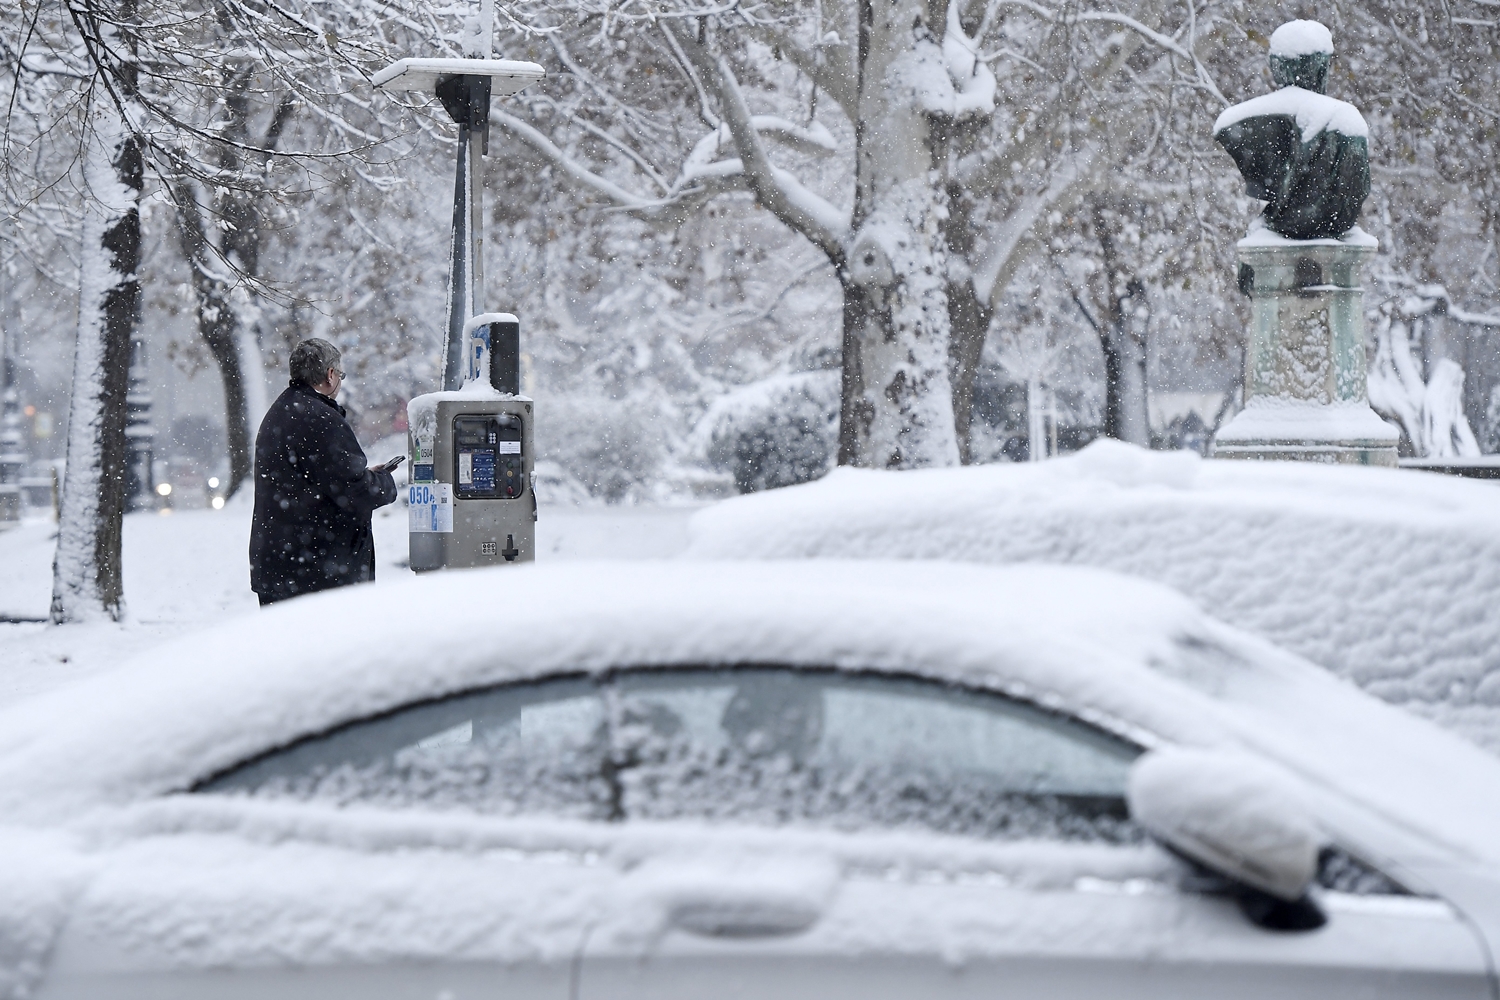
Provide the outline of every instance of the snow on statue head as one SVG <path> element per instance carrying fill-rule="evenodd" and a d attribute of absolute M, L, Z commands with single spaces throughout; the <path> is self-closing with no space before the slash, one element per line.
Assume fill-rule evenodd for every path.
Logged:
<path fill-rule="evenodd" d="M 1248 195 L 1267 202 L 1263 217 L 1268 228 L 1284 237 L 1300 240 L 1341 237 L 1353 226 L 1369 192 L 1368 127 L 1354 106 L 1324 95 L 1334 51 L 1331 32 L 1319 22 L 1300 20 L 1283 24 L 1271 36 L 1269 58 L 1272 78 L 1281 89 L 1229 108 L 1214 122 L 1214 138 L 1234 159 L 1245 180 Z"/>
<path fill-rule="evenodd" d="M 1316 21 L 1296 20 L 1283 25 L 1271 35 L 1269 60 L 1272 76 L 1278 87 L 1294 86 L 1321 94 L 1326 92 L 1327 77 L 1334 51 L 1331 33 L 1328 28 Z"/>

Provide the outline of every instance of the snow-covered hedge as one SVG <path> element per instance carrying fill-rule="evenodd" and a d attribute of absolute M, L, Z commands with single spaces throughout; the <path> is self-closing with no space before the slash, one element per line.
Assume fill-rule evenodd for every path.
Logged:
<path fill-rule="evenodd" d="M 1500 485 L 1417 472 L 1286 463 L 1205 461 L 1190 453 L 1155 453 L 1104 440 L 1072 456 L 1044 463 L 894 473 L 840 468 L 817 483 L 724 502 L 695 515 L 689 556 L 753 558 L 818 557 L 895 557 L 1083 564 L 1109 568 L 1161 581 L 1193 597 L 1206 611 L 1310 658 L 1383 698 L 1445 722 L 1484 745 L 1500 750 Z"/>
<path fill-rule="evenodd" d="M 823 476 L 837 451 L 837 427 L 839 379 L 838 371 L 810 371 L 764 379 L 726 394 L 714 403 L 700 423 L 699 435 L 707 435 L 706 453 L 713 468 L 730 473 L 740 493 L 749 493 L 808 482 Z"/>

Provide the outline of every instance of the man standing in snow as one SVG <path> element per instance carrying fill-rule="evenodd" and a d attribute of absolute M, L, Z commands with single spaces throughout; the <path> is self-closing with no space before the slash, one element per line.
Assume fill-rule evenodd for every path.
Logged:
<path fill-rule="evenodd" d="M 373 580 L 375 567 L 371 512 L 397 498 L 391 465 L 366 467 L 367 459 L 345 417 L 345 410 L 333 398 L 344 380 L 339 350 L 325 340 L 310 338 L 297 345 L 290 357 L 291 384 L 269 409 L 258 431 L 255 453 L 255 502 L 249 551 L 252 587 L 263 606 L 305 593 Z"/>

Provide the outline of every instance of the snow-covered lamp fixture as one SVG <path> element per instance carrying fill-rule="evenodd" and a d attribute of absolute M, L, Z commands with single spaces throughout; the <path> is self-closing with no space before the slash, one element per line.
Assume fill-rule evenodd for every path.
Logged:
<path fill-rule="evenodd" d="M 371 80 L 375 87 L 435 94 L 459 128 L 459 136 L 448 291 L 448 319 L 445 337 L 443 390 L 459 389 L 467 370 L 465 323 L 483 311 L 482 230 L 482 190 L 477 184 L 480 168 L 479 156 L 488 154 L 488 117 L 491 97 L 511 95 L 544 78 L 545 70 L 537 63 L 490 58 L 492 0 L 483 0 L 464 27 L 464 58 L 402 58 L 374 75 Z"/>

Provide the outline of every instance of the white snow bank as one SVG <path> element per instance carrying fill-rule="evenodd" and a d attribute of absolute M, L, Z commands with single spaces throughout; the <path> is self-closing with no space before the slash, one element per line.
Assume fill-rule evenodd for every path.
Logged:
<path fill-rule="evenodd" d="M 257 599 L 249 589 L 248 545 L 251 501 L 247 488 L 220 510 L 179 508 L 166 514 L 147 512 L 129 514 L 124 518 L 122 567 L 127 610 L 126 620 L 55 627 L 39 623 L 0 624 L 0 705 L 117 665 L 131 655 L 180 634 L 186 629 L 227 615 L 255 609 Z M 0 536 L 0 612 L 7 617 L 45 620 L 49 606 L 57 526 L 48 520 L 29 522 Z M 382 552 L 381 575 L 389 572 Z"/>
<path fill-rule="evenodd" d="M 1491 483 L 1405 471 L 1284 463 L 1204 461 L 1189 453 L 1154 453 L 1106 440 L 1058 461 L 898 473 L 840 468 L 816 483 L 729 500 L 695 515 L 688 555 L 703 558 L 870 557 L 1068 563 L 1105 567 L 1163 582 L 1189 595 L 1210 613 L 1309 658 L 1381 697 L 1448 722 L 1488 747 L 1500 749 L 1500 491 Z"/>
<path fill-rule="evenodd" d="M 1217 433 L 1215 440 L 1222 443 L 1255 442 L 1324 442 L 1363 441 L 1376 442 L 1394 447 L 1399 439 L 1399 430 L 1384 421 L 1365 402 L 1325 404 L 1278 398 L 1256 397 Z"/>
<path fill-rule="evenodd" d="M 0 535 L 0 616 L 29 620 L 19 623 L 0 622 L 0 707 L 118 666 L 144 650 L 226 618 L 256 610 L 256 596 L 249 590 L 248 541 L 252 502 L 247 487 L 221 510 L 206 509 L 132 513 L 124 519 L 123 568 L 128 613 L 126 622 L 53 627 L 43 624 L 49 609 L 56 527 L 49 519 L 29 521 Z M 586 491 L 570 477 L 539 462 L 537 552 L 542 560 L 665 558 L 679 553 L 688 543 L 687 522 L 696 506 L 607 506 L 586 498 Z M 376 510 L 372 518 L 377 560 L 376 586 L 409 579 L 407 517 L 399 503 Z M 392 451 L 371 450 L 372 461 L 405 451 L 404 434 Z"/>
<path fill-rule="evenodd" d="M 1368 139 L 1369 133 L 1367 124 L 1360 113 L 1352 104 L 1297 87 L 1286 87 L 1232 106 L 1221 113 L 1213 125 L 1215 135 L 1248 118 L 1272 115 L 1285 115 L 1294 118 L 1302 132 L 1302 142 L 1306 143 L 1325 130 Z"/>
<path fill-rule="evenodd" d="M 1282 25 L 1274 31 L 1270 39 L 1270 54 L 1281 58 L 1293 58 L 1320 53 L 1333 54 L 1335 50 L 1330 30 L 1320 22 L 1309 20 L 1293 20 Z"/>

